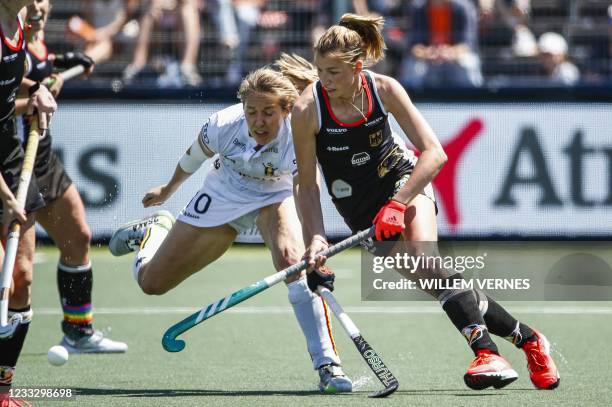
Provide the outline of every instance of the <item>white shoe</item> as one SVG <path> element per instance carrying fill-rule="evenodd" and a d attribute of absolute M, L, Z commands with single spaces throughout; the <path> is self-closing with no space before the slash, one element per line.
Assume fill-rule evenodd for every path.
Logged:
<path fill-rule="evenodd" d="M 115 341 L 105 337 L 101 331 L 95 330 L 93 334 L 76 340 L 71 339 L 65 335 L 60 343 L 60 345 L 66 348 L 70 354 L 91 353 L 123 353 L 127 351 L 128 347 L 126 343 Z"/>
<path fill-rule="evenodd" d="M 124 69 L 124 70 L 122 74 L 122 80 L 124 84 L 129 84 L 133 82 L 135 78 L 136 78 L 143 68 L 141 67 L 137 67 L 131 64 Z"/>
<path fill-rule="evenodd" d="M 331 394 L 352 392 L 352 381 L 345 375 L 340 366 L 328 364 L 329 365 L 324 365 L 318 368 L 318 371 L 320 379 L 319 388 L 321 392 Z"/>
<path fill-rule="evenodd" d="M 202 78 L 199 73 L 197 66 L 189 64 L 185 65 L 180 65 L 180 71 L 183 81 L 189 86 L 196 87 L 202 84 Z"/>
<path fill-rule="evenodd" d="M 154 224 L 161 226 L 169 231 L 172 227 L 175 221 L 173 215 L 169 212 L 165 210 L 160 210 L 149 216 L 133 221 L 127 223 L 118 228 L 110 239 L 109 245 L 109 249 L 114 256 L 121 256 L 134 251 L 139 247 L 147 229 Z"/>

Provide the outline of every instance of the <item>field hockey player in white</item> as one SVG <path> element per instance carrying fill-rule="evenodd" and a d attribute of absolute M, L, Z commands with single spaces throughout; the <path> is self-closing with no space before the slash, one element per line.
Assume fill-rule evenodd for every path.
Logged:
<path fill-rule="evenodd" d="M 292 141 L 289 114 L 299 93 L 289 80 L 280 73 L 269 68 L 262 68 L 249 74 L 240 85 L 238 96 L 242 102 L 213 114 L 205 124 L 191 147 L 184 153 L 169 183 L 150 190 L 143 199 L 143 206 L 148 207 L 163 204 L 191 174 L 197 171 L 205 160 L 216 155 L 213 169 L 207 174 L 202 188 L 182 210 L 176 223 L 168 211 L 159 211 L 148 217 L 128 223 L 117 230 L 111 239 L 110 250 L 115 256 L 137 251 L 133 274 L 144 293 L 152 295 L 162 295 L 221 256 L 231 246 L 239 232 L 252 228 L 255 223 L 271 253 L 276 270 L 280 270 L 299 262 L 304 251 L 301 227 L 293 199 L 293 178 L 297 170 Z M 324 301 L 309 289 L 304 273 L 287 280 L 288 297 L 305 337 L 314 368 L 319 371 L 321 391 L 331 393 L 352 391 L 352 383 L 340 368 L 340 363 L 328 325 L 328 315 Z"/>

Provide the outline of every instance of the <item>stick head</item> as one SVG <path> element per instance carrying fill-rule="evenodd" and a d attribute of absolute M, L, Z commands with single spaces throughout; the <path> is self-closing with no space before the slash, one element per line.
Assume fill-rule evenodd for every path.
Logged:
<path fill-rule="evenodd" d="M 168 352 L 179 352 L 184 349 L 186 345 L 185 341 L 181 340 L 177 340 L 172 332 L 166 332 L 163 337 L 162 341 L 162 345 L 164 349 Z"/>
<path fill-rule="evenodd" d="M 367 397 L 374 398 L 383 398 L 388 396 L 395 392 L 398 388 L 399 384 L 397 381 L 395 381 L 385 388 L 381 390 L 376 391 L 368 395 L 370 396 Z"/>

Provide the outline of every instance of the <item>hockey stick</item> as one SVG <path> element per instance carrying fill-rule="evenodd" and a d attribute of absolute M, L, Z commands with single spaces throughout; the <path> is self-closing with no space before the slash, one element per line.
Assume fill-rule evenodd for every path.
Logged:
<path fill-rule="evenodd" d="M 387 396 L 396 391 L 399 385 L 398 381 L 392 373 L 386 366 L 380 357 L 367 341 L 363 337 L 356 326 L 337 301 L 331 292 L 326 288 L 320 286 L 318 289 L 319 293 L 324 299 L 330 307 L 341 324 L 370 368 L 385 387 L 384 389 L 376 391 L 370 394 L 369 397 L 374 398 L 382 398 Z"/>
<path fill-rule="evenodd" d="M 82 65 L 77 65 L 75 66 L 62 72 L 58 75 L 65 81 L 70 80 L 75 78 L 81 75 L 85 72 L 85 67 Z"/>
<path fill-rule="evenodd" d="M 73 67 L 59 73 L 59 77 L 60 76 L 64 82 L 75 78 L 81 75 L 85 72 L 85 67 L 82 65 L 77 65 Z M 42 83 L 48 88 L 52 87 L 56 81 L 54 77 L 50 77 Z"/>
<path fill-rule="evenodd" d="M 2 266 L 2 274 L 0 290 L 0 338 L 5 338 L 11 336 L 15 328 L 21 321 L 15 320 L 8 322 L 8 306 L 10 289 L 21 229 L 21 223 L 14 221 L 10 224 L 5 249 L 5 254 Z M 16 198 L 22 210 L 25 206 L 27 194 L 32 175 L 41 133 L 38 126 L 38 119 L 35 115 L 31 124 L 22 168 Z"/>
<path fill-rule="evenodd" d="M 184 349 L 185 345 L 185 341 L 175 339 L 180 335 L 206 320 L 226 310 L 284 280 L 288 277 L 304 270 L 309 266 L 305 259 L 303 261 L 271 275 L 253 284 L 235 292 L 219 300 L 208 305 L 179 322 L 169 328 L 165 333 L 162 340 L 162 345 L 165 350 L 169 352 L 178 352 Z M 330 257 L 338 253 L 356 245 L 362 241 L 373 236 L 374 232 L 374 227 L 360 232 L 332 246 L 320 253 L 321 256 Z"/>

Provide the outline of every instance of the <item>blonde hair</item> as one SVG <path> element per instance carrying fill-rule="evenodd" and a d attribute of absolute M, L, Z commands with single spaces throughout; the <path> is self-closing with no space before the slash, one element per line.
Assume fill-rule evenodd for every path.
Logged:
<path fill-rule="evenodd" d="M 384 25 L 384 18 L 380 17 L 366 17 L 354 14 L 348 13 L 343 15 L 338 25 L 331 26 L 319 39 L 314 48 L 314 52 L 322 56 L 330 54 L 336 54 L 345 62 L 349 64 L 353 64 L 361 57 L 364 61 L 364 66 L 369 66 L 374 64 L 384 58 L 384 51 L 386 47 L 382 33 L 382 29 Z"/>
<path fill-rule="evenodd" d="M 275 64 L 283 75 L 293 83 L 299 93 L 300 93 L 310 84 L 319 80 L 316 69 L 308 60 L 296 54 L 290 54 L 282 53 L 279 59 L 275 63 Z"/>
<path fill-rule="evenodd" d="M 247 97 L 252 94 L 257 93 L 271 94 L 278 97 L 281 108 L 286 111 L 290 111 L 295 103 L 299 95 L 291 80 L 286 77 L 280 72 L 278 72 L 268 67 L 264 67 L 250 73 L 245 78 L 240 85 L 238 92 L 238 98 L 244 103 Z"/>

